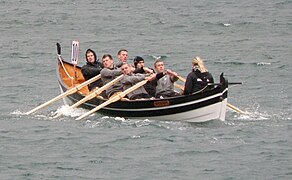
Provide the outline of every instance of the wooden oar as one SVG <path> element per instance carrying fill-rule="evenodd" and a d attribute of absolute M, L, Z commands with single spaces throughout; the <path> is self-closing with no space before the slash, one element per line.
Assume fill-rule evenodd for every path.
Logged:
<path fill-rule="evenodd" d="M 227 106 L 237 112 L 241 114 L 245 114 L 246 115 L 250 113 L 243 111 L 229 103 L 227 103 Z"/>
<path fill-rule="evenodd" d="M 96 107 L 88 112 L 77 118 L 76 119 L 76 120 L 80 120 L 90 115 L 95 112 L 104 107 L 121 99 L 129 93 L 137 89 L 147 83 L 147 80 L 144 80 L 136 84 L 130 88 L 120 93 L 113 96 L 108 100 Z"/>
<path fill-rule="evenodd" d="M 178 88 L 180 88 L 183 92 L 185 87 L 183 85 L 175 84 L 177 83 L 173 84 Z M 177 74 L 178 79 L 183 82 L 185 83 L 186 81 L 186 79 L 178 75 Z"/>
<path fill-rule="evenodd" d="M 237 112 L 241 114 L 248 114 L 248 113 L 241 110 L 233 105 L 229 103 L 227 103 L 227 106 Z M 184 82 L 186 82 L 186 79 L 182 78 L 184 77 L 178 76 L 176 77 L 180 78 L 178 79 Z M 242 84 L 240 83 L 234 83 L 237 84 Z"/>
<path fill-rule="evenodd" d="M 178 79 L 185 83 L 186 81 L 186 79 L 178 75 L 177 74 Z"/>
<path fill-rule="evenodd" d="M 244 83 L 241 82 L 228 82 L 228 85 L 240 85 Z M 217 85 L 222 85 L 222 83 L 208 83 L 208 86 Z"/>
<path fill-rule="evenodd" d="M 184 86 L 176 83 L 174 83 L 174 86 L 182 90 L 183 92 L 184 90 Z"/>
<path fill-rule="evenodd" d="M 121 75 L 119 76 L 113 80 L 101 87 L 95 90 L 88 95 L 84 97 L 84 98 L 72 105 L 67 109 L 69 109 L 77 107 L 83 103 L 89 100 L 94 98 L 104 91 L 105 90 L 107 89 L 119 81 L 123 78 L 123 75 Z M 53 117 L 56 118 L 62 115 L 62 113 L 58 113 L 58 114 Z"/>
<path fill-rule="evenodd" d="M 52 103 L 60 99 L 76 92 L 83 88 L 85 86 L 101 78 L 101 75 L 98 75 L 92 78 L 87 81 L 84 82 L 77 86 L 72 88 L 52 99 L 35 108 L 30 111 L 25 113 L 25 115 L 28 115 L 42 108 L 47 106 Z"/>

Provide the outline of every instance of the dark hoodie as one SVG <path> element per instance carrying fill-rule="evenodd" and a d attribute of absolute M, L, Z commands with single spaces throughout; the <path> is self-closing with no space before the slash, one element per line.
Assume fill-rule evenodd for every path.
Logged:
<path fill-rule="evenodd" d="M 193 93 L 199 91 L 204 88 L 209 84 L 207 83 L 214 83 L 214 80 L 211 74 L 212 73 L 206 72 L 201 73 L 198 69 L 193 69 L 192 72 L 189 73 L 186 80 L 184 92 L 184 95 L 192 94 Z M 209 86 L 205 89 L 208 89 L 212 87 L 213 86 Z"/>
<path fill-rule="evenodd" d="M 87 65 L 82 66 L 81 70 L 84 77 L 86 81 L 100 74 L 100 70 L 101 71 L 103 67 L 102 63 L 100 63 L 97 59 L 96 61 L 96 56 L 94 52 L 95 51 L 90 51 L 93 52 L 95 57 L 95 61 L 92 63 L 87 61 L 86 64 Z M 95 88 L 96 87 L 102 87 L 103 85 L 101 79 L 98 80 L 88 85 L 89 90 L 91 90 Z"/>

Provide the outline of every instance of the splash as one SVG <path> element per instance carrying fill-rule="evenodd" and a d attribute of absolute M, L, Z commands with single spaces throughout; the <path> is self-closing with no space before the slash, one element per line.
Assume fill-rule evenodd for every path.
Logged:
<path fill-rule="evenodd" d="M 22 112 L 18 110 L 16 110 L 14 111 L 9 114 L 14 115 L 15 115 L 21 118 L 25 116 L 29 116 L 27 117 L 32 118 L 40 120 L 53 120 L 53 119 L 50 115 L 40 114 L 35 114 L 27 115 L 26 112 Z"/>
<path fill-rule="evenodd" d="M 16 110 L 12 112 L 9 114 L 16 115 L 25 115 L 25 112 L 22 112 L 18 110 Z"/>
<path fill-rule="evenodd" d="M 87 113 L 87 110 L 80 108 L 68 108 L 71 106 L 67 105 L 62 105 L 64 106 L 59 107 L 54 114 L 56 115 L 58 114 L 62 114 L 63 116 L 72 117 L 78 117 L 85 113 L 86 111 Z"/>
<path fill-rule="evenodd" d="M 247 120 L 256 121 L 267 120 L 271 118 L 271 115 L 270 115 L 266 113 L 254 112 L 249 112 L 249 114 L 245 115 L 241 115 L 237 118 L 240 120 Z"/>
<path fill-rule="evenodd" d="M 24 116 L 27 116 L 26 112 L 21 112 L 20 110 L 16 110 L 14 111 L 9 114 L 14 115 L 21 117 Z M 35 114 L 34 117 L 39 118 L 48 118 L 48 117 L 42 114 Z"/>
<path fill-rule="evenodd" d="M 259 121 L 263 120 L 267 120 L 271 119 L 272 116 L 270 115 L 266 112 L 261 112 L 259 111 L 260 105 L 258 103 L 254 103 L 251 107 L 252 108 L 248 108 L 244 111 L 248 113 L 244 114 L 240 114 L 236 113 L 234 116 L 234 119 L 242 120 Z"/>

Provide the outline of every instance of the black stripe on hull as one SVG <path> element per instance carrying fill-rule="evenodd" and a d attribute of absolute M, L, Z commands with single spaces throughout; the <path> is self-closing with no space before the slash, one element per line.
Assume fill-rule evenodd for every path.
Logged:
<path fill-rule="evenodd" d="M 222 96 L 220 92 L 216 95 L 213 94 L 215 97 L 208 99 L 208 96 L 205 96 L 206 100 L 200 102 L 196 102 L 201 98 L 187 97 L 181 97 L 168 99 L 158 100 L 140 101 L 118 102 L 112 104 L 98 111 L 103 114 L 122 117 L 143 117 L 160 116 L 181 113 L 205 107 L 214 104 L 222 102 L 223 100 L 227 98 L 227 92 L 226 90 Z M 104 101 L 95 98 L 81 105 L 81 107 L 88 109 L 92 109 Z M 75 94 L 68 96 L 72 104 L 80 100 L 84 97 L 79 94 L 75 93 Z M 157 107 L 153 106 L 155 102 L 166 101 L 169 100 L 169 106 Z M 174 99 L 178 100 L 176 102 Z M 182 100 L 184 102 L 179 102 Z M 66 90 L 65 88 L 62 89 Z"/>
<path fill-rule="evenodd" d="M 140 110 L 132 109 L 129 111 L 125 111 L 117 109 L 111 110 L 109 108 L 105 108 L 101 110 L 102 113 L 116 116 L 123 117 L 145 117 L 160 116 L 176 114 L 190 111 L 196 109 L 202 108 L 207 106 L 212 105 L 216 103 L 222 102 L 222 97 L 220 96 L 221 97 L 216 97 L 208 100 L 192 104 L 178 107 L 170 107 L 166 106 L 166 107 L 162 109 L 152 110 Z"/>

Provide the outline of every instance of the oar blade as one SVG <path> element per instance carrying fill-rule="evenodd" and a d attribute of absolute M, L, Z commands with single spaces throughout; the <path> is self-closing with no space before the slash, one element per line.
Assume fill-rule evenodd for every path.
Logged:
<path fill-rule="evenodd" d="M 65 92 L 50 100 L 31 110 L 25 113 L 25 115 L 29 115 L 35 112 L 40 109 L 45 107 L 52 103 L 57 101 L 68 95 L 69 95 L 77 91 L 78 90 L 74 88 L 72 89 L 71 89 Z"/>

